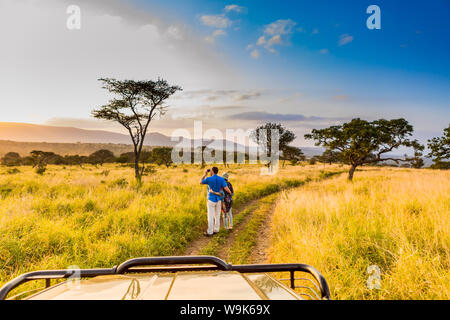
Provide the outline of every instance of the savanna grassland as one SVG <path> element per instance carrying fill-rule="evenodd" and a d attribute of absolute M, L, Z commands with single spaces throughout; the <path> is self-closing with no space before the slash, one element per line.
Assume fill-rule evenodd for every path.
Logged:
<path fill-rule="evenodd" d="M 272 263 L 285 262 L 307 263 L 317 268 L 328 279 L 333 299 L 448 299 L 450 284 L 450 230 L 450 175 L 449 171 L 365 167 L 357 171 L 353 183 L 346 180 L 346 165 L 303 165 L 282 167 L 276 175 L 260 175 L 260 167 L 255 165 L 234 165 L 229 168 L 219 167 L 221 173 L 228 171 L 235 190 L 235 230 L 231 233 L 223 231 L 192 252 L 216 255 L 233 263 L 253 263 L 255 250 L 260 244 L 261 236 L 270 235 L 264 258 Z M 101 166 L 48 166 L 44 175 L 37 175 L 32 167 L 0 167 L 0 285 L 24 272 L 45 269 L 63 269 L 74 265 L 84 268 L 111 267 L 133 257 L 185 254 L 193 243 L 202 240 L 202 233 L 206 227 L 206 188 L 198 184 L 204 170 L 194 164 L 174 168 L 152 167 L 140 186 L 135 183 L 132 168 L 117 164 Z M 377 265 L 381 271 L 380 289 L 368 290 L 366 283 L 368 278 L 367 267 Z M 42 283 L 29 283 L 19 290 L 41 287 Z"/>
<path fill-rule="evenodd" d="M 144 177 L 140 188 L 134 181 L 132 169 L 115 164 L 100 166 L 49 166 L 43 175 L 36 174 L 34 169 L 25 166 L 14 168 L 0 167 L 0 285 L 24 272 L 43 269 L 63 269 L 73 265 L 83 268 L 110 267 L 131 258 L 141 256 L 155 256 L 181 254 L 190 241 L 200 236 L 206 228 L 206 189 L 198 183 L 204 170 L 198 166 L 188 165 L 175 168 L 154 167 L 153 172 Z M 237 208 L 252 200 L 275 193 L 283 189 L 295 187 L 322 175 L 324 171 L 317 166 L 286 167 L 273 176 L 261 176 L 259 166 L 235 166 L 225 169 L 220 167 L 222 173 L 228 171 L 236 191 L 235 204 Z"/>
<path fill-rule="evenodd" d="M 300 188 L 286 193 L 279 199 L 274 213 L 272 229 L 272 243 L 269 254 L 269 261 L 273 263 L 298 261 L 312 265 L 322 272 L 329 283 L 333 299 L 450 299 L 450 171 L 402 169 L 382 169 L 370 168 L 356 173 L 353 183 L 348 182 L 343 175 L 327 180 L 308 184 Z M 372 265 L 378 266 L 381 272 L 380 289 L 369 290 L 366 284 L 369 277 L 367 268 Z"/>

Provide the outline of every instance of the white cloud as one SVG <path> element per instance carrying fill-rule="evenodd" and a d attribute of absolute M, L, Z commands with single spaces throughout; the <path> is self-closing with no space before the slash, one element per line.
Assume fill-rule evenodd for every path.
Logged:
<path fill-rule="evenodd" d="M 204 15 L 200 17 L 201 22 L 205 25 L 209 27 L 223 28 L 227 28 L 232 25 L 232 21 L 223 15 L 221 14 L 219 15 Z"/>
<path fill-rule="evenodd" d="M 258 98 L 267 93 L 267 91 L 262 89 L 254 90 L 209 90 L 205 89 L 203 90 L 189 91 L 181 92 L 178 97 L 178 98 L 198 100 L 201 98 L 209 101 L 222 100 L 228 100 L 239 101 L 250 100 Z"/>
<path fill-rule="evenodd" d="M 281 44 L 282 42 L 281 37 L 280 35 L 276 35 L 269 39 L 269 41 L 267 43 L 268 46 L 271 46 L 275 44 Z"/>
<path fill-rule="evenodd" d="M 246 74 L 241 74 L 226 57 L 205 44 L 204 39 L 184 25 L 178 25 L 169 20 L 159 20 L 158 12 L 147 12 L 121 1 L 111 0 L 101 2 L 89 0 L 77 0 L 82 10 L 82 23 L 80 31 L 70 31 L 66 29 L 65 12 L 70 0 L 36 0 L 32 1 L 0 0 L 0 36 L 2 40 L 0 58 L 0 84 L 2 88 L 2 102 L 11 107 L 2 121 L 42 122 L 48 119 L 65 117 L 80 118 L 89 117 L 92 109 L 107 102 L 111 97 L 96 79 L 103 77 L 114 77 L 120 79 L 152 79 L 162 77 L 171 83 L 182 86 L 186 90 L 200 88 L 233 88 L 243 86 L 248 79 Z"/>
<path fill-rule="evenodd" d="M 239 6 L 235 4 L 230 4 L 232 5 L 226 5 L 224 10 L 227 12 L 229 12 L 233 11 L 239 13 L 245 12 L 246 10 L 246 8 L 242 6 Z"/>
<path fill-rule="evenodd" d="M 236 101 L 240 101 L 249 100 L 260 97 L 262 94 L 262 92 L 260 91 L 254 91 L 252 92 L 246 93 L 235 96 L 234 99 Z"/>
<path fill-rule="evenodd" d="M 298 24 L 290 19 L 282 20 L 280 19 L 266 26 L 264 32 L 269 35 L 283 35 L 292 33 L 292 29 Z"/>
<path fill-rule="evenodd" d="M 183 39 L 182 30 L 177 26 L 171 25 L 167 30 L 167 34 L 171 37 L 178 40 L 182 40 Z"/>
<path fill-rule="evenodd" d="M 257 59 L 259 58 L 260 54 L 258 49 L 253 49 L 255 50 L 252 50 L 250 54 L 252 58 Z"/>
<path fill-rule="evenodd" d="M 206 41 L 213 44 L 215 43 L 215 38 L 219 36 L 223 36 L 226 35 L 226 32 L 221 29 L 219 29 L 215 31 L 211 35 L 205 38 L 205 42 Z"/>
<path fill-rule="evenodd" d="M 344 35 L 341 35 L 339 42 L 339 46 L 342 46 L 351 42 L 354 40 L 353 36 L 351 36 L 347 34 L 342 34 Z"/>
<path fill-rule="evenodd" d="M 258 45 L 262 45 L 266 43 L 265 36 L 261 36 L 258 40 L 256 44 Z"/>
<path fill-rule="evenodd" d="M 264 34 L 257 39 L 256 45 L 264 47 L 267 51 L 273 54 L 277 52 L 273 47 L 276 45 L 281 45 L 287 43 L 287 39 L 284 39 L 290 34 L 292 34 L 297 23 L 289 19 L 283 20 L 280 19 L 265 26 L 264 30 Z M 251 57 L 255 58 L 259 57 L 259 51 L 255 50 L 251 52 Z M 302 28 L 296 28 L 297 31 Z"/>
<path fill-rule="evenodd" d="M 213 34 L 213 36 L 218 36 L 227 34 L 226 33 L 226 32 L 220 29 L 218 30 L 216 30 Z"/>

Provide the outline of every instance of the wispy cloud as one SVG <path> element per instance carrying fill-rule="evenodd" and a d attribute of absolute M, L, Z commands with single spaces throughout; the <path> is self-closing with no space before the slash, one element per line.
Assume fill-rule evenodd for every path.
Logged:
<path fill-rule="evenodd" d="M 206 26 L 210 27 L 221 28 L 227 28 L 232 25 L 232 21 L 228 18 L 222 14 L 218 14 L 220 15 L 204 15 L 200 17 L 201 22 Z"/>
<path fill-rule="evenodd" d="M 339 45 L 340 46 L 342 46 L 351 42 L 354 40 L 354 37 L 350 35 L 346 34 L 344 34 L 340 36 Z"/>
<path fill-rule="evenodd" d="M 224 30 L 220 29 L 214 31 L 211 35 L 205 38 L 206 41 L 213 44 L 215 43 L 215 38 L 219 36 L 223 36 L 227 34 L 226 33 Z"/>
<path fill-rule="evenodd" d="M 260 97 L 264 94 L 264 90 L 214 90 L 206 89 L 204 90 L 187 91 L 180 93 L 177 97 L 177 99 L 193 99 L 197 100 L 199 99 L 211 101 L 214 101 L 222 99 L 230 99 L 234 101 L 238 101 L 251 100 Z"/>
<path fill-rule="evenodd" d="M 263 34 L 258 39 L 255 46 L 260 46 L 264 48 L 271 53 L 276 53 L 277 51 L 273 48 L 277 45 L 287 44 L 287 36 L 293 33 L 295 27 L 297 23 L 289 19 L 283 20 L 280 19 L 265 26 Z M 259 50 L 254 50 L 249 54 L 254 58 L 259 58 Z"/>
<path fill-rule="evenodd" d="M 329 52 L 329 50 L 327 49 L 323 49 L 319 50 L 319 53 L 322 54 L 328 54 Z"/>
<path fill-rule="evenodd" d="M 250 56 L 254 59 L 258 59 L 259 57 L 259 50 L 257 49 L 253 49 L 251 53 L 250 51 Z"/>
<path fill-rule="evenodd" d="M 233 11 L 239 13 L 243 13 L 247 11 L 247 8 L 245 7 L 234 4 L 230 4 L 232 5 L 226 5 L 224 9 L 226 13 L 227 12 L 231 12 Z"/>
<path fill-rule="evenodd" d="M 256 112 L 245 112 L 232 115 L 228 118 L 238 120 L 246 120 L 269 121 L 318 121 L 327 119 L 322 117 L 313 117 L 315 116 L 310 117 L 300 114 L 285 114 L 273 113 L 254 111 Z"/>
<path fill-rule="evenodd" d="M 290 19 L 282 20 L 280 19 L 266 26 L 264 32 L 269 35 L 283 35 L 292 33 L 292 29 L 298 24 Z"/>
<path fill-rule="evenodd" d="M 349 98 L 349 96 L 345 95 L 337 95 L 333 97 L 333 99 L 339 101 L 348 100 Z"/>
<path fill-rule="evenodd" d="M 216 37 L 226 35 L 226 31 L 222 30 L 228 28 L 233 25 L 236 21 L 232 21 L 227 15 L 232 12 L 239 13 L 246 12 L 247 8 L 234 4 L 229 4 L 223 9 L 223 13 L 219 14 L 207 15 L 201 15 L 200 20 L 203 25 L 213 28 L 219 29 L 215 31 L 209 36 L 205 37 L 205 41 L 214 44 Z M 234 27 L 235 31 L 239 29 L 238 27 Z"/>
<path fill-rule="evenodd" d="M 234 99 L 236 101 L 240 101 L 249 100 L 260 97 L 262 94 L 262 92 L 260 91 L 255 91 L 253 92 L 247 93 L 235 96 Z"/>

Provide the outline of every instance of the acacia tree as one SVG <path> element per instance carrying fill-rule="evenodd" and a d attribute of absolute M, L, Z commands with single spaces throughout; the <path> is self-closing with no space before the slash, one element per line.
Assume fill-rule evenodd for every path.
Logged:
<path fill-rule="evenodd" d="M 333 151 L 329 150 L 325 150 L 322 154 L 322 155 L 317 157 L 318 160 L 323 163 L 327 163 L 331 165 L 331 164 L 335 163 L 339 163 L 341 160 L 342 156 L 340 152 Z"/>
<path fill-rule="evenodd" d="M 416 161 L 424 147 L 419 144 L 417 140 L 409 140 L 414 128 L 404 119 L 397 119 L 389 120 L 381 119 L 370 122 L 358 118 L 342 125 L 333 126 L 323 129 L 313 129 L 311 134 L 306 134 L 304 139 L 314 139 L 316 146 L 322 146 L 331 151 L 336 151 L 341 153 L 341 158 L 344 162 L 349 163 L 351 167 L 347 178 L 351 181 L 357 167 L 366 164 L 371 164 L 389 160 L 393 161 L 397 163 L 401 161 L 410 162 Z M 415 154 L 413 158 L 404 157 L 404 159 L 385 155 L 402 146 L 414 148 Z"/>
<path fill-rule="evenodd" d="M 30 153 L 33 164 L 33 168 L 37 167 L 36 168 L 36 173 L 40 174 L 42 175 L 46 170 L 47 165 L 52 157 L 56 156 L 55 153 L 51 152 L 47 152 L 38 150 L 34 150 Z"/>
<path fill-rule="evenodd" d="M 163 165 L 163 164 L 168 168 L 173 164 L 172 157 L 172 152 L 173 148 L 171 147 L 154 147 L 151 152 L 150 159 L 150 161 L 157 164 L 158 165 Z"/>
<path fill-rule="evenodd" d="M 432 158 L 434 163 L 432 168 L 445 169 L 450 169 L 450 161 L 448 161 L 450 158 L 450 125 L 444 129 L 444 135 L 441 137 L 436 137 L 428 141 L 428 147 L 430 151 L 427 157 Z"/>
<path fill-rule="evenodd" d="M 254 142 L 258 144 L 259 146 L 267 156 L 271 156 L 279 151 L 282 153 L 288 153 L 293 150 L 289 150 L 289 144 L 294 141 L 296 137 L 294 133 L 284 127 L 280 124 L 274 123 L 269 122 L 256 128 L 256 129 L 252 131 L 250 136 Z M 278 132 L 278 150 L 274 150 L 274 146 L 275 142 L 272 139 L 272 131 Z M 272 166 L 272 161 L 268 161 L 267 166 L 268 167 Z"/>
<path fill-rule="evenodd" d="M 158 115 L 163 115 L 168 107 L 163 104 L 169 97 L 181 89 L 181 87 L 169 85 L 167 81 L 159 78 L 155 81 L 149 80 L 145 81 L 123 80 L 123 81 L 110 78 L 103 78 L 98 80 L 103 83 L 103 88 L 118 96 L 119 97 L 113 99 L 107 104 L 102 106 L 98 109 L 92 111 L 92 115 L 96 118 L 116 122 L 120 124 L 127 129 L 131 138 L 134 149 L 134 159 L 135 177 L 140 183 L 144 168 L 143 164 L 141 169 L 139 163 L 144 142 L 151 121 Z"/>
<path fill-rule="evenodd" d="M 102 167 L 104 163 L 110 163 L 115 161 L 116 159 L 113 153 L 109 150 L 105 149 L 101 149 L 101 150 L 96 151 L 89 156 L 89 160 L 91 163 L 95 165 L 100 164 Z"/>
<path fill-rule="evenodd" d="M 295 164 L 301 161 L 305 160 L 305 156 L 300 148 L 292 146 L 285 146 L 283 149 L 282 155 L 283 163 L 283 168 L 286 160 L 290 160 L 291 164 Z"/>

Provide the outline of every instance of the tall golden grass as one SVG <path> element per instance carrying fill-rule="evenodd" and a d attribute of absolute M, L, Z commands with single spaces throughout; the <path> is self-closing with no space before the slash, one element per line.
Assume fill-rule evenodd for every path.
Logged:
<path fill-rule="evenodd" d="M 312 265 L 322 272 L 329 282 L 333 299 L 450 299 L 450 254 L 449 250 L 450 238 L 450 172 L 426 170 L 402 169 L 366 169 L 356 173 L 353 183 L 347 181 L 345 176 L 306 185 L 291 192 L 286 192 L 277 205 L 273 220 L 273 242 L 270 251 L 270 262 L 300 262 Z M 381 270 L 380 289 L 368 289 L 367 282 L 369 275 L 366 269 L 372 265 L 377 265 Z"/>
<path fill-rule="evenodd" d="M 144 178 L 142 187 L 135 184 L 132 169 L 113 164 L 97 168 L 93 166 L 73 167 L 49 166 L 44 175 L 37 175 L 31 167 L 19 167 L 19 172 L 0 166 L 0 285 L 23 272 L 44 269 L 63 269 L 75 264 L 82 268 L 110 267 L 133 257 L 169 255 L 182 253 L 188 242 L 200 235 L 206 227 L 206 188 L 198 183 L 205 170 L 197 166 L 180 166 L 168 169 L 160 167 Z M 295 186 L 301 181 L 321 174 L 317 167 L 288 167 L 273 176 L 260 176 L 258 166 L 234 165 L 229 168 L 220 167 L 221 172 L 228 171 L 236 192 L 235 205 L 238 206 L 248 201 L 280 190 L 284 187 Z"/>

